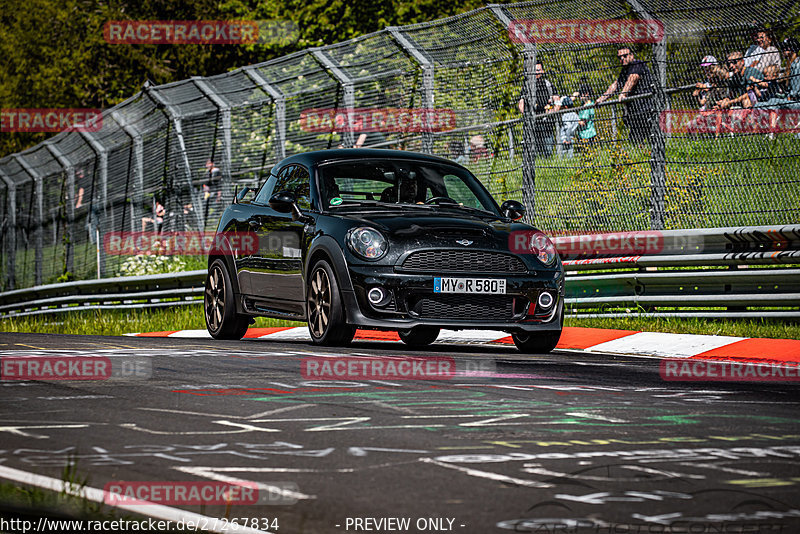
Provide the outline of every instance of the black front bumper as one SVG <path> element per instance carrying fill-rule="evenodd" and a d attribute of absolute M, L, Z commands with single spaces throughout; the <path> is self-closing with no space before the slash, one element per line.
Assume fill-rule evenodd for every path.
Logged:
<path fill-rule="evenodd" d="M 342 296 L 348 323 L 359 327 L 379 329 L 407 329 L 419 326 L 427 326 L 457 330 L 464 329 L 485 329 L 512 332 L 556 331 L 562 329 L 564 296 L 563 271 L 553 270 L 527 274 L 502 275 L 497 273 L 464 273 L 428 274 L 397 272 L 391 267 L 352 266 L 347 270 L 353 290 L 342 290 Z M 427 298 L 434 299 L 442 296 L 433 292 L 433 280 L 435 276 L 449 276 L 467 278 L 502 278 L 506 280 L 506 299 L 513 299 L 513 312 L 501 318 L 497 315 L 453 318 L 442 315 L 435 317 L 424 317 L 414 312 L 414 303 Z M 390 291 L 393 297 L 391 306 L 380 308 L 371 305 L 366 296 L 369 289 L 377 286 Z M 546 310 L 538 310 L 532 315 L 528 314 L 529 303 L 536 301 L 543 291 L 549 291 L 555 298 L 554 304 Z M 446 294 L 458 298 L 461 294 Z M 470 295 L 463 295 L 468 300 Z"/>

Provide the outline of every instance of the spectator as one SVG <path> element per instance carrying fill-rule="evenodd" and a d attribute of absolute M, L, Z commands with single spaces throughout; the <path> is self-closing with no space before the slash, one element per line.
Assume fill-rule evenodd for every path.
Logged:
<path fill-rule="evenodd" d="M 153 208 L 153 217 L 142 217 L 141 220 L 142 228 L 142 232 L 145 231 L 148 224 L 153 224 L 153 231 L 157 233 L 160 229 L 163 222 L 166 211 L 163 205 L 159 202 L 155 200 Z"/>
<path fill-rule="evenodd" d="M 451 160 L 452 159 L 457 163 L 461 165 L 465 165 L 469 162 L 469 157 L 467 156 L 464 142 L 459 140 L 453 140 L 448 145 L 448 149 Z"/>
<path fill-rule="evenodd" d="M 781 98 L 785 97 L 778 81 L 778 75 L 780 71 L 778 66 L 770 64 L 763 70 L 764 78 L 763 80 L 755 83 L 754 89 L 759 103 L 765 103 L 772 99 Z"/>
<path fill-rule="evenodd" d="M 770 96 L 767 100 L 758 102 L 757 107 L 762 109 L 766 108 L 770 110 L 770 124 L 771 128 L 770 137 L 774 137 L 774 133 L 778 130 L 777 126 L 778 114 L 776 110 L 781 109 L 800 110 L 800 57 L 797 56 L 800 51 L 800 42 L 794 38 L 786 38 L 781 44 L 781 48 L 788 63 L 788 83 L 786 93 Z M 770 71 L 770 76 L 775 72 Z"/>
<path fill-rule="evenodd" d="M 551 118 L 537 118 L 534 124 L 534 149 L 537 157 L 549 157 L 552 155 L 554 136 L 554 120 Z M 535 102 L 534 111 L 536 115 L 544 114 L 554 94 L 553 84 L 546 78 L 542 62 L 537 62 L 535 66 Z M 524 113 L 524 94 L 518 104 L 520 112 Z"/>
<path fill-rule="evenodd" d="M 470 138 L 469 152 L 470 154 L 470 159 L 472 163 L 476 163 L 485 158 L 489 158 L 489 154 L 486 148 L 484 139 L 482 135 L 475 135 Z"/>
<path fill-rule="evenodd" d="M 569 110 L 561 116 L 562 124 L 559 130 L 557 152 L 560 157 L 572 158 L 574 154 L 574 148 L 573 139 L 579 126 L 579 115 L 572 109 L 573 103 L 570 97 L 564 96 L 559 103 L 559 108 Z"/>
<path fill-rule="evenodd" d="M 591 89 L 587 84 L 583 84 L 579 87 L 579 91 L 573 97 L 573 101 L 583 106 L 577 112 L 579 119 L 578 128 L 576 133 L 581 145 L 592 143 L 597 134 L 594 123 L 595 113 L 594 104 L 591 100 Z"/>
<path fill-rule="evenodd" d="M 779 69 L 781 64 L 780 53 L 773 44 L 773 40 L 770 34 L 766 30 L 760 29 L 755 32 L 755 39 L 757 46 L 749 48 L 745 56 L 745 67 L 757 68 L 763 72 L 769 65 L 776 65 Z"/>
<path fill-rule="evenodd" d="M 729 72 L 721 66 L 717 65 L 711 68 L 709 81 L 711 87 L 701 97 L 699 102 L 701 111 L 707 111 L 721 108 L 718 103 L 728 97 L 728 84 Z"/>
<path fill-rule="evenodd" d="M 629 47 L 619 47 L 617 55 L 623 67 L 618 77 L 596 101 L 600 103 L 619 91 L 619 101 L 623 102 L 629 98 L 648 93 L 653 90 L 653 78 L 644 61 L 637 60 Z M 653 113 L 651 102 L 647 99 L 640 99 L 625 103 L 624 121 L 630 132 L 631 141 L 638 144 L 648 141 L 650 130 L 650 123 Z"/>
<path fill-rule="evenodd" d="M 728 85 L 728 97 L 718 102 L 718 107 L 724 109 L 730 109 L 736 107 L 750 108 L 754 103 L 754 95 L 751 99 L 751 88 L 754 84 L 763 79 L 763 75 L 761 71 L 752 67 L 746 67 L 742 53 L 738 51 L 728 53 L 727 66 L 731 74 Z"/>
<path fill-rule="evenodd" d="M 787 87 L 787 100 L 781 106 L 793 109 L 800 109 L 800 57 L 797 56 L 800 54 L 800 42 L 794 38 L 786 38 L 781 44 L 781 48 L 787 61 L 788 80 Z"/>
<path fill-rule="evenodd" d="M 713 56 L 707 55 L 702 60 L 700 65 L 704 73 L 705 81 L 696 83 L 693 95 L 697 99 L 700 104 L 700 110 L 704 111 L 706 108 L 703 102 L 707 94 L 712 88 L 712 69 L 718 65 L 717 59 Z"/>

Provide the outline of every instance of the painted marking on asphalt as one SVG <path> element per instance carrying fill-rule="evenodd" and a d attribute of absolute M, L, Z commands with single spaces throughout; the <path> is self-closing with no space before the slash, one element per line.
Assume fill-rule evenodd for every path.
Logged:
<path fill-rule="evenodd" d="M 90 426 L 88 424 L 66 425 L 62 424 L 60 425 L 45 425 L 23 426 L 0 426 L 0 432 L 7 432 L 14 435 L 37 439 L 48 439 L 49 436 L 30 433 L 25 430 L 38 429 L 53 429 L 76 428 L 86 428 Z"/>
<path fill-rule="evenodd" d="M 638 354 L 659 357 L 686 358 L 745 339 L 738 337 L 647 332 L 640 332 L 625 337 L 591 346 L 587 350 L 591 352 L 599 352 L 633 354 Z"/>
<path fill-rule="evenodd" d="M 176 522 L 182 521 L 208 525 L 207 529 L 212 532 L 225 533 L 230 532 L 230 524 L 226 522 L 220 522 L 215 518 L 154 503 L 146 502 L 142 504 L 106 504 L 105 492 L 99 489 L 86 486 L 75 492 L 73 485 L 58 479 L 53 478 L 3 466 L 0 466 L 0 477 L 9 480 L 61 493 L 76 493 L 80 497 L 93 502 L 102 503 L 112 507 L 154 518 Z M 235 531 L 245 534 L 273 534 L 268 531 L 259 530 L 239 525 Z"/>
<path fill-rule="evenodd" d="M 421 458 L 421 462 L 433 464 L 442 467 L 459 471 L 471 476 L 493 480 L 509 484 L 520 486 L 540 488 L 552 488 L 552 484 L 531 480 L 517 478 L 496 473 L 488 472 L 472 468 L 468 468 L 443 462 L 428 458 Z"/>
<path fill-rule="evenodd" d="M 179 467 L 172 467 L 174 469 L 200 477 L 227 483 L 236 484 L 240 484 L 249 486 L 255 484 L 261 490 L 280 495 L 289 499 L 304 500 L 316 499 L 316 495 L 310 495 L 297 491 L 290 490 L 278 485 L 272 485 L 267 483 L 255 481 L 251 481 L 240 478 L 222 474 L 220 473 L 227 472 L 260 473 L 265 472 L 296 472 L 298 471 L 284 470 L 277 468 L 253 467 Z M 302 471 L 312 472 L 316 471 L 311 469 Z"/>

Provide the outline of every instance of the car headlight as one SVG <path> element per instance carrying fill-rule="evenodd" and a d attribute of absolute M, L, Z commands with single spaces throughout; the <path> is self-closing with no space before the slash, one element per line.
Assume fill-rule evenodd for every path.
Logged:
<path fill-rule="evenodd" d="M 557 253 L 554 245 L 550 239 L 542 232 L 536 232 L 531 236 L 530 243 L 530 250 L 544 265 L 550 265 L 554 263 L 557 256 Z"/>
<path fill-rule="evenodd" d="M 366 227 L 360 227 L 351 230 L 347 239 L 348 247 L 357 255 L 368 260 L 376 260 L 383 256 L 388 250 L 388 243 L 384 236 L 378 231 L 374 229 Z"/>

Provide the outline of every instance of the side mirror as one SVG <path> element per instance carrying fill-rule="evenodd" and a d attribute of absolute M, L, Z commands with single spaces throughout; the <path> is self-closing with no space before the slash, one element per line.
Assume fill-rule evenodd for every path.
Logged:
<path fill-rule="evenodd" d="M 298 207 L 296 195 L 290 191 L 283 191 L 278 193 L 273 194 L 269 201 L 269 204 L 272 209 L 281 213 L 292 213 L 292 220 L 306 223 L 314 221 L 311 217 L 303 214 Z"/>
<path fill-rule="evenodd" d="M 518 220 L 522 218 L 526 213 L 526 209 L 523 204 L 517 201 L 513 200 L 505 200 L 501 206 L 501 211 L 505 217 L 509 218 L 513 220 Z"/>
<path fill-rule="evenodd" d="M 296 202 L 296 198 L 293 192 L 283 191 L 273 194 L 269 201 L 269 206 L 276 211 L 283 213 L 288 213 L 293 211 L 293 207 Z"/>

